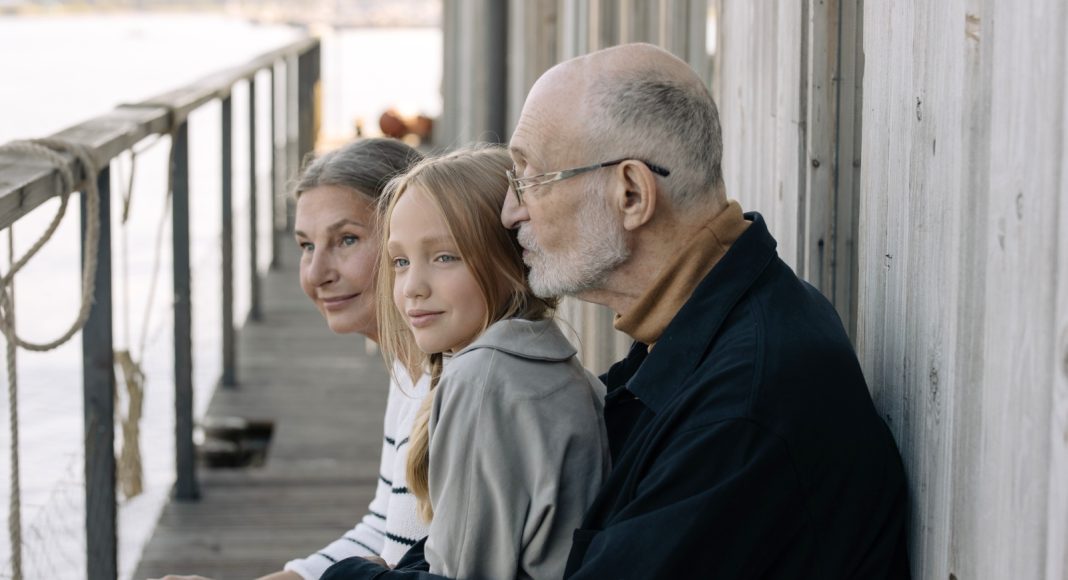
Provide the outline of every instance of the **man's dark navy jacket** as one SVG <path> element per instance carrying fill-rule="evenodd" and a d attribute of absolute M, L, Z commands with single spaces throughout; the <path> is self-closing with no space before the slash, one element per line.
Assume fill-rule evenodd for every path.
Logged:
<path fill-rule="evenodd" d="M 759 213 L 746 214 L 753 223 L 700 284 L 651 350 L 636 342 L 627 358 L 613 366 L 603 378 L 609 389 L 605 409 L 613 461 L 612 472 L 576 533 L 565 576 L 578 579 L 729 578 L 908 578 L 906 543 L 907 491 L 902 465 L 893 438 L 874 408 L 854 352 L 832 305 L 816 290 L 802 281 L 776 256 L 775 243 Z M 419 545 L 391 572 L 356 557 L 330 567 L 323 580 L 358 578 L 429 579 Z"/>

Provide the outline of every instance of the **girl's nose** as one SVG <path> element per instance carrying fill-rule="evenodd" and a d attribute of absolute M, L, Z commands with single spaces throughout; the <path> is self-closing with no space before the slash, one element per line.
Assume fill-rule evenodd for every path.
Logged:
<path fill-rule="evenodd" d="M 430 287 L 426 278 L 425 273 L 422 268 L 412 264 L 407 269 L 403 282 L 403 291 L 406 298 L 414 299 L 415 298 L 426 298 L 430 293 Z"/>

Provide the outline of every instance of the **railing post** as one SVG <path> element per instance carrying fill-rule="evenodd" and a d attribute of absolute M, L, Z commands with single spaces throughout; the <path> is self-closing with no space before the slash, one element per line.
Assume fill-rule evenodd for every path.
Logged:
<path fill-rule="evenodd" d="M 249 240 L 250 308 L 249 319 L 253 321 L 259 321 L 262 317 L 261 292 L 260 279 L 258 271 L 258 212 L 256 147 L 257 143 L 256 138 L 256 83 L 255 74 L 248 79 L 249 109 Z"/>
<path fill-rule="evenodd" d="M 176 476 L 175 499 L 182 501 L 198 500 L 200 496 L 196 473 L 195 449 L 193 441 L 192 331 L 191 326 L 192 317 L 190 259 L 188 131 L 188 123 L 182 120 L 173 136 L 173 165 L 170 169 L 173 173 L 172 216 L 173 251 L 174 323 L 175 403 Z"/>
<path fill-rule="evenodd" d="M 318 134 L 318 123 L 320 116 L 320 105 L 317 95 L 317 88 L 319 84 L 321 75 L 320 62 L 320 48 L 318 42 L 298 57 L 298 156 L 302 163 L 308 154 L 314 151 Z"/>
<path fill-rule="evenodd" d="M 280 174 L 282 166 L 280 162 L 279 150 L 277 142 L 277 117 L 279 113 L 277 105 L 277 62 L 270 66 L 269 71 L 269 126 L 271 161 L 270 213 L 271 235 L 271 257 L 270 268 L 275 269 L 281 266 L 282 260 L 280 248 L 281 236 L 279 235 L 278 220 L 279 190 Z"/>
<path fill-rule="evenodd" d="M 233 264 L 232 161 L 232 97 L 228 94 L 222 100 L 222 245 L 222 386 L 233 386 L 237 384 L 236 369 L 236 352 L 234 320 Z"/>
<path fill-rule="evenodd" d="M 298 56 L 291 56 L 286 59 L 285 138 L 286 170 L 284 175 L 287 181 L 292 179 L 300 172 L 302 160 L 299 145 L 299 103 Z M 292 232 L 294 227 L 293 219 L 295 210 L 293 202 L 287 195 L 284 202 L 285 214 L 285 233 Z"/>
<path fill-rule="evenodd" d="M 114 370 L 112 320 L 110 212 L 110 168 L 105 166 L 99 173 L 97 179 L 100 201 L 97 217 L 99 218 L 99 244 L 94 257 L 97 262 L 94 281 L 94 301 L 82 335 L 84 411 L 87 555 L 87 577 L 91 580 L 114 580 L 117 576 L 116 478 L 114 448 Z M 84 192 L 81 198 L 81 228 L 83 249 L 86 242 L 89 209 Z M 86 266 L 83 253 L 82 269 Z"/>

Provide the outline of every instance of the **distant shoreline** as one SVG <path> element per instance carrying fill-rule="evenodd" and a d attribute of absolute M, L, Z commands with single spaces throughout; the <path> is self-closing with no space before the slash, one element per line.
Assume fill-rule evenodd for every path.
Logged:
<path fill-rule="evenodd" d="M 359 28 L 363 29 L 386 28 L 436 28 L 440 26 L 440 10 L 431 10 L 427 17 L 417 18 L 410 11 L 402 15 L 386 14 L 374 10 L 342 15 L 309 12 L 290 9 L 285 11 L 269 6 L 254 8 L 239 8 L 219 3 L 197 3 L 135 7 L 123 4 L 89 4 L 77 3 L 45 5 L 7 2 L 0 0 L 0 17 L 96 16 L 107 15 L 158 14 L 208 14 L 229 16 L 246 20 L 255 24 L 284 25 L 299 27 L 328 27 L 338 29 Z"/>

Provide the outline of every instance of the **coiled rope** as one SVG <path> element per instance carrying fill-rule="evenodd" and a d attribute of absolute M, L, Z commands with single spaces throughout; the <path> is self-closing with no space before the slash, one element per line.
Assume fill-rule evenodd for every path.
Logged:
<path fill-rule="evenodd" d="M 60 175 L 63 194 L 56 214 L 44 232 L 23 256 L 12 263 L 8 272 L 0 277 L 0 324 L 6 343 L 9 408 L 9 425 L 11 433 L 11 487 L 8 528 L 12 552 L 12 579 L 22 580 L 22 540 L 19 455 L 18 394 L 16 355 L 18 347 L 37 352 L 50 351 L 67 342 L 84 327 L 92 307 L 100 232 L 99 206 L 100 196 L 97 186 L 98 167 L 89 149 L 83 145 L 55 138 L 11 142 L 0 147 L 0 152 L 22 153 L 46 160 Z M 74 191 L 82 191 L 86 196 L 86 228 L 84 248 L 81 304 L 77 317 L 65 333 L 53 340 L 40 343 L 28 341 L 18 336 L 15 326 L 15 313 L 12 293 L 16 274 L 51 240 L 67 210 L 70 194 Z M 77 180 L 67 159 L 62 153 L 72 154 L 81 166 L 86 177 L 81 182 Z"/>

